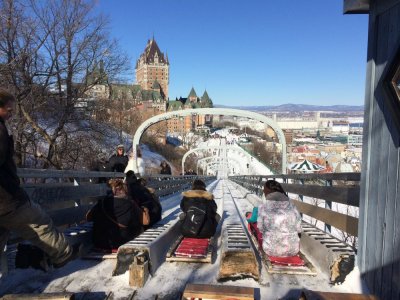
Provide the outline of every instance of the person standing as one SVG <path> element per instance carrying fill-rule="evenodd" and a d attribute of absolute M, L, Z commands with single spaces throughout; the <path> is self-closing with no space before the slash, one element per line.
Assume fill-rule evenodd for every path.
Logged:
<path fill-rule="evenodd" d="M 165 160 L 161 162 L 160 167 L 161 167 L 160 174 L 165 175 L 170 175 L 172 174 L 171 169 L 171 168 L 168 163 Z"/>
<path fill-rule="evenodd" d="M 137 152 L 137 164 L 138 172 L 139 176 L 144 176 L 145 172 L 145 166 L 144 161 L 142 157 L 142 154 L 140 149 L 138 149 Z"/>
<path fill-rule="evenodd" d="M 284 257 L 297 255 L 299 251 L 300 240 L 299 235 L 301 231 L 301 216 L 297 209 L 287 196 L 279 182 L 272 180 L 267 180 L 264 185 L 264 190 L 265 200 L 258 208 L 257 226 L 262 235 L 263 241 L 262 245 L 263 249 L 267 255 L 272 256 Z"/>
<path fill-rule="evenodd" d="M 119 172 L 123 173 L 128 163 L 128 158 L 125 154 L 125 150 L 124 145 L 121 144 L 117 146 L 117 153 L 111 156 L 109 160 L 109 170 L 112 172 Z"/>
<path fill-rule="evenodd" d="M 17 175 L 17 168 L 13 158 L 14 152 L 14 145 L 13 138 L 8 132 L 5 122 L 10 119 L 15 108 L 15 99 L 13 95 L 6 91 L 0 89 L 0 252 L 3 252 L 9 236 L 10 232 L 13 231 L 22 238 L 29 241 L 42 250 L 49 256 L 51 262 L 55 268 L 61 267 L 74 258 L 77 254 L 68 242 L 63 234 L 58 231 L 54 225 L 51 219 L 41 208 L 38 204 L 31 202 L 25 191 L 21 188 L 19 179 Z"/>

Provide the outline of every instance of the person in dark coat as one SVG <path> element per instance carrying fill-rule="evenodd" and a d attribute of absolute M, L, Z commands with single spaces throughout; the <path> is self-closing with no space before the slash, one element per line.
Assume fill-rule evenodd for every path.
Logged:
<path fill-rule="evenodd" d="M 149 193 L 149 195 L 146 191 L 144 199 L 141 203 L 141 205 L 148 208 L 150 215 L 150 224 L 147 226 L 150 227 L 156 223 L 160 220 L 161 220 L 162 214 L 162 207 L 159 198 L 156 194 L 154 189 L 146 186 L 147 182 L 144 178 L 140 178 L 139 180 L 138 178 L 138 183 L 146 188 Z"/>
<path fill-rule="evenodd" d="M 12 117 L 12 113 L 15 107 L 16 100 L 13 95 L 6 91 L 0 89 L 0 255 L 4 249 L 11 231 L 15 232 L 18 236 L 29 241 L 48 255 L 54 267 L 59 268 L 77 256 L 77 252 L 74 249 L 68 242 L 63 234 L 59 232 L 48 215 L 43 211 L 39 205 L 31 201 L 23 188 L 21 188 L 19 179 L 17 175 L 17 168 L 13 159 L 14 151 L 13 137 L 9 134 L 5 122 Z"/>
<path fill-rule="evenodd" d="M 211 238 L 215 233 L 220 217 L 217 213 L 217 206 L 212 193 L 207 191 L 205 183 L 201 180 L 198 179 L 193 182 L 192 189 L 182 193 L 183 197 L 180 206 L 183 212 L 184 213 L 180 216 L 181 222 L 181 233 L 184 237 L 199 238 Z"/>
<path fill-rule="evenodd" d="M 161 167 L 160 174 L 166 175 L 170 175 L 172 174 L 171 169 L 171 168 L 168 163 L 165 160 L 161 162 L 160 167 Z"/>
<path fill-rule="evenodd" d="M 129 199 L 133 200 L 140 208 L 146 207 L 149 211 L 150 217 L 150 221 L 149 225 L 143 227 L 146 229 L 150 227 L 156 223 L 161 219 L 162 212 L 162 208 L 158 198 L 155 194 L 153 190 L 145 186 L 146 182 L 143 178 L 137 179 L 137 178 L 133 171 L 129 171 L 126 174 L 126 181 L 128 189 L 128 195 Z"/>
<path fill-rule="evenodd" d="M 103 199 L 100 199 L 96 205 L 90 209 L 86 216 L 87 221 L 93 221 L 93 243 L 96 248 L 111 251 L 118 248 L 121 245 L 133 239 L 143 231 L 143 227 L 140 223 L 140 216 L 141 212 L 140 208 L 135 202 L 128 199 L 127 192 L 127 187 L 123 180 L 124 179 L 111 179 L 109 182 L 112 190 Z"/>
<path fill-rule="evenodd" d="M 103 157 L 100 158 L 92 162 L 90 166 L 90 171 L 104 172 L 108 172 L 109 171 L 108 166 L 108 164 Z M 108 178 L 104 177 L 95 177 L 90 179 L 90 181 L 93 183 L 106 183 L 108 182 Z"/>
<path fill-rule="evenodd" d="M 124 151 L 124 145 L 121 144 L 117 146 L 117 153 L 111 156 L 109 160 L 109 171 L 114 172 L 124 172 L 129 160 L 128 156 L 125 155 Z"/>

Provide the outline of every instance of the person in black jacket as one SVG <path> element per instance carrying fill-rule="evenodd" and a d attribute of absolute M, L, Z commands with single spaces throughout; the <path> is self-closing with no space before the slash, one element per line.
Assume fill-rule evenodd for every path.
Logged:
<path fill-rule="evenodd" d="M 184 213 L 180 216 L 181 222 L 181 233 L 184 237 L 199 238 L 211 238 L 215 233 L 220 217 L 217 213 L 217 206 L 212 193 L 207 191 L 205 183 L 201 180 L 198 179 L 193 182 L 191 190 L 182 193 L 183 197 L 180 206 L 183 212 Z"/>
<path fill-rule="evenodd" d="M 137 178 L 133 171 L 128 171 L 126 174 L 126 181 L 128 189 L 128 195 L 129 199 L 133 200 L 138 206 L 142 208 L 146 207 L 149 211 L 150 217 L 150 223 L 143 227 L 146 229 L 150 227 L 161 219 L 162 212 L 162 208 L 158 198 L 155 194 L 153 190 L 145 186 L 146 182 L 143 178 L 137 179 Z"/>
<path fill-rule="evenodd" d="M 90 171 L 104 172 L 108 172 L 108 164 L 102 156 L 91 163 L 90 167 Z M 90 179 L 90 182 L 95 183 L 106 183 L 108 182 L 108 178 L 104 177 L 95 177 Z"/>
<path fill-rule="evenodd" d="M 109 171 L 114 172 L 124 172 L 129 160 L 128 156 L 125 155 L 124 151 L 124 145 L 121 144 L 117 146 L 117 153 L 111 156 L 109 160 Z"/>
<path fill-rule="evenodd" d="M 61 267 L 77 256 L 77 252 L 67 241 L 64 235 L 57 230 L 51 219 L 41 208 L 38 204 L 31 202 L 25 191 L 21 188 L 19 179 L 17 175 L 17 168 L 13 159 L 14 151 L 13 137 L 9 135 L 5 122 L 11 118 L 15 105 L 16 100 L 13 95 L 6 91 L 0 89 L 0 254 L 4 250 L 10 231 L 14 232 L 19 236 L 29 241 L 48 255 L 54 267 Z"/>
<path fill-rule="evenodd" d="M 160 220 L 161 220 L 162 214 L 162 207 L 159 198 L 156 194 L 154 189 L 146 186 L 147 182 L 144 178 L 140 178 L 139 180 L 138 178 L 138 183 L 146 188 L 149 193 L 145 192 L 145 196 L 141 204 L 142 207 L 147 207 L 149 211 L 150 215 L 150 223 L 147 227 L 147 228 L 150 227 L 156 223 Z"/>
<path fill-rule="evenodd" d="M 93 243 L 96 248 L 111 251 L 118 248 L 121 245 L 133 239 L 143 231 L 143 227 L 140 223 L 140 216 L 141 212 L 140 208 L 135 202 L 128 199 L 127 191 L 127 187 L 123 180 L 124 179 L 112 179 L 108 182 L 112 189 L 107 196 L 102 199 L 100 199 L 96 205 L 90 209 L 86 216 L 87 221 L 93 221 Z"/>
<path fill-rule="evenodd" d="M 160 174 L 166 175 L 170 175 L 172 174 L 171 169 L 171 168 L 168 163 L 165 160 L 161 162 L 160 167 L 161 167 Z"/>

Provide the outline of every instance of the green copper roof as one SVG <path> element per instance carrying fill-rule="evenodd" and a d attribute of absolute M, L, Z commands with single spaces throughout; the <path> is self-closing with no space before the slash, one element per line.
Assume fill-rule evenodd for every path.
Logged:
<path fill-rule="evenodd" d="M 188 98 L 195 97 L 197 98 L 197 95 L 193 87 L 192 86 L 192 90 L 191 88 L 189 95 L 188 94 Z"/>
<path fill-rule="evenodd" d="M 203 96 L 201 98 L 202 101 L 209 101 L 212 99 L 210 99 L 208 94 L 206 90 L 205 89 Z"/>
<path fill-rule="evenodd" d="M 182 107 L 182 102 L 180 101 L 169 101 L 168 104 L 168 109 L 166 110 L 171 111 L 180 110 Z"/>

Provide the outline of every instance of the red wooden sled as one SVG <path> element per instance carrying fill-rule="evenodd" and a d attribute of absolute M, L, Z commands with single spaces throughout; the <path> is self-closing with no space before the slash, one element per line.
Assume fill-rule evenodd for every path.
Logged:
<path fill-rule="evenodd" d="M 205 239 L 187 238 L 180 236 L 177 240 L 171 247 L 167 254 L 166 260 L 169 261 L 199 262 L 204 262 L 208 263 L 211 262 L 212 247 L 210 239 Z"/>

